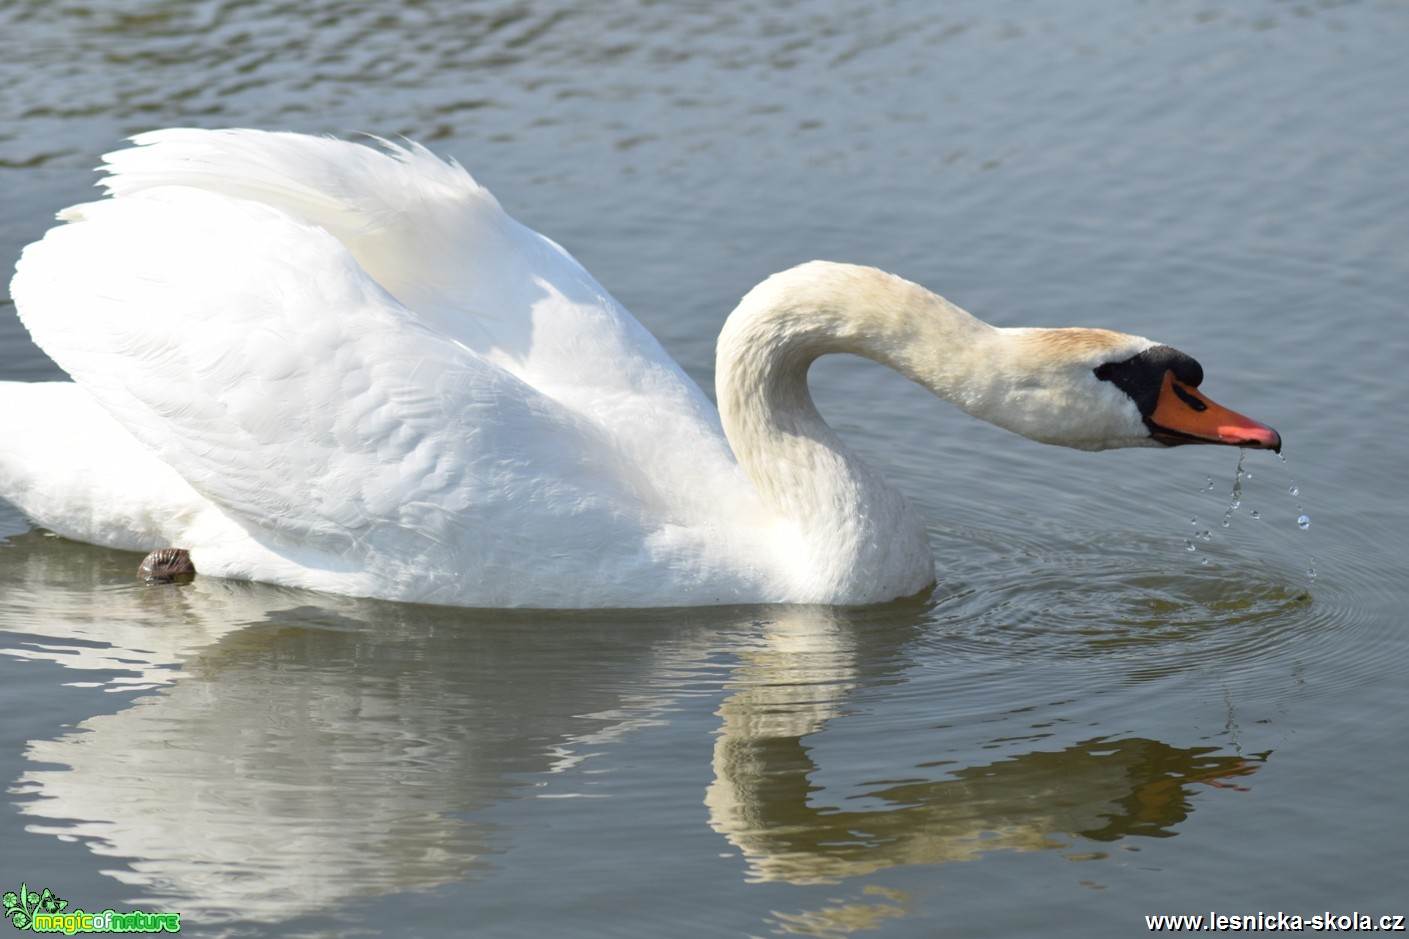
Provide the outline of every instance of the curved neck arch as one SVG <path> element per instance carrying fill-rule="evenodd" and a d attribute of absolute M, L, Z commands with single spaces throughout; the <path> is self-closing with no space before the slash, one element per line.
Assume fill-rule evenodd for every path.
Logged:
<path fill-rule="evenodd" d="M 719 340 L 715 387 L 724 431 L 745 474 L 797 537 L 796 578 L 802 594 L 815 594 L 815 602 L 863 603 L 875 596 L 909 595 L 934 582 L 933 559 L 924 525 L 898 492 L 848 448 L 817 411 L 807 385 L 807 372 L 818 356 L 848 352 L 878 361 L 970 411 L 985 395 L 970 359 L 996 330 L 915 284 L 872 268 L 815 261 L 770 278 L 748 294 L 728 319 Z"/>

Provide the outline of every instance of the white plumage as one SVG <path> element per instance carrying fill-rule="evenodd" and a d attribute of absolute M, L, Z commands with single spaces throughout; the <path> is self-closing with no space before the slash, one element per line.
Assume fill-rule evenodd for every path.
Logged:
<path fill-rule="evenodd" d="M 469 606 L 610 607 L 769 601 L 864 603 L 916 592 L 934 579 L 924 528 L 897 494 L 850 455 L 816 414 L 805 388 L 806 365 L 820 353 L 854 350 L 889 363 L 976 414 L 1026 433 L 1033 364 L 1017 331 L 994 330 L 914 285 L 870 269 L 816 263 L 775 277 L 746 298 L 721 340 L 720 393 L 734 446 L 726 439 L 720 415 L 655 340 L 556 244 L 513 221 L 464 170 L 414 145 L 371 147 L 328 139 L 254 131 L 165 130 L 135 137 L 136 146 L 107 156 L 107 198 L 64 211 L 64 223 L 25 250 L 12 286 L 19 314 L 37 342 L 76 381 L 40 384 L 0 383 L 0 491 L 43 526 L 75 539 L 133 550 L 185 546 L 202 573 L 394 599 Z M 1103 333 L 1104 339 L 1046 366 L 1051 394 L 1089 393 L 1075 441 L 1044 417 L 1046 437 L 1090 448 L 1150 443 L 1131 400 L 1088 374 L 1095 363 L 1148 349 L 1149 341 Z"/>

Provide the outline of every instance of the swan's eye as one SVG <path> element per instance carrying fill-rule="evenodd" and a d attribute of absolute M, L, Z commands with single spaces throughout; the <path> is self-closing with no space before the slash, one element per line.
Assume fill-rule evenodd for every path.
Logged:
<path fill-rule="evenodd" d="M 1203 376 L 1200 364 L 1185 354 L 1167 346 L 1155 345 L 1123 361 L 1102 363 L 1092 371 L 1099 380 L 1110 382 L 1129 396 L 1143 415 L 1154 414 L 1167 373 L 1172 375 L 1177 382 L 1190 388 L 1197 387 Z M 1192 401 L 1185 399 L 1186 405 L 1198 409 Z M 1198 400 L 1190 394 L 1189 399 Z"/>

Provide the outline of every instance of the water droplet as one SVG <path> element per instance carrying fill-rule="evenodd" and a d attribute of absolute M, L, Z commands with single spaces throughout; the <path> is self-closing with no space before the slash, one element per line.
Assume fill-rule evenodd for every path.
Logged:
<path fill-rule="evenodd" d="M 1302 530 L 1308 530 L 1310 526 L 1310 520 L 1308 516 L 1304 514 L 1298 517 L 1297 522 L 1298 527 Z"/>
<path fill-rule="evenodd" d="M 1201 558 L 1200 563 L 1203 565 L 1207 565 L 1210 563 L 1208 557 L 1203 557 L 1205 558 Z"/>
<path fill-rule="evenodd" d="M 1293 496 L 1298 496 L 1300 493 L 1299 486 L 1293 485 L 1289 487 L 1289 494 Z"/>
<path fill-rule="evenodd" d="M 1221 523 L 1222 527 L 1226 528 L 1230 527 L 1231 519 L 1225 516 Z"/>
<path fill-rule="evenodd" d="M 1255 509 L 1249 511 L 1249 516 L 1254 519 L 1259 519 L 1260 515 L 1259 511 Z"/>
<path fill-rule="evenodd" d="M 1187 552 L 1196 552 L 1197 550 L 1196 546 L 1190 541 L 1186 540 L 1185 545 Z"/>

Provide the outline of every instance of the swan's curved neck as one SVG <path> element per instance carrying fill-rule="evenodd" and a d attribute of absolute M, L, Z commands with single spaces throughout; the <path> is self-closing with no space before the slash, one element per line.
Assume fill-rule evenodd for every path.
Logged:
<path fill-rule="evenodd" d="M 799 578 L 836 583 L 839 597 L 817 597 L 818 602 L 866 602 L 868 593 L 890 597 L 917 592 L 933 581 L 933 560 L 924 526 L 897 491 L 852 453 L 819 415 L 807 387 L 807 369 L 822 354 L 847 352 L 879 361 L 968 410 L 981 393 L 968 359 L 996 330 L 919 286 L 876 269 L 814 261 L 772 277 L 749 293 L 729 318 L 719 339 L 715 386 L 724 430 L 744 472 L 798 537 Z"/>

